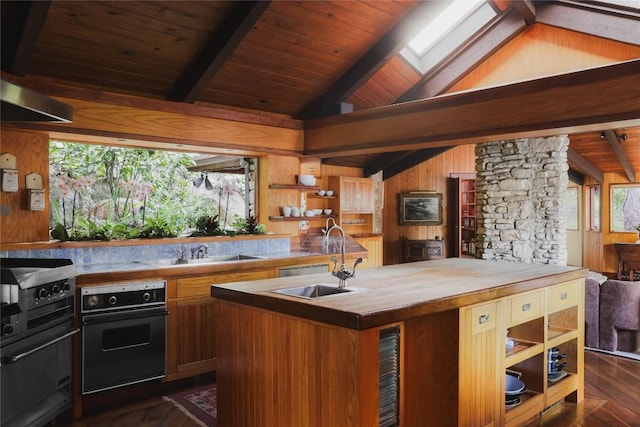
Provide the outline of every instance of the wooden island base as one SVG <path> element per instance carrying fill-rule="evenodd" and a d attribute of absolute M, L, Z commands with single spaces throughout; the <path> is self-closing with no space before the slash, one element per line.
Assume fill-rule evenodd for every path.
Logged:
<path fill-rule="evenodd" d="M 211 287 L 215 300 L 217 347 L 218 425 L 222 427 L 351 426 L 483 426 L 520 425 L 560 400 L 581 401 L 583 397 L 584 270 L 568 267 L 520 267 L 520 280 L 510 282 L 510 266 L 505 266 L 503 278 L 488 285 L 459 286 L 449 273 L 448 281 L 430 267 L 452 264 L 449 259 L 412 264 L 405 278 L 408 282 L 422 267 L 422 284 L 407 283 L 403 293 L 411 294 L 403 304 L 389 296 L 387 310 L 371 311 L 364 299 L 381 301 L 376 292 L 387 293 L 389 284 L 383 279 L 388 268 L 397 268 L 391 273 L 396 277 L 402 272 L 395 266 L 376 268 L 363 273 L 357 286 L 368 287 L 369 292 L 318 300 L 307 300 L 276 294 L 268 290 L 291 285 L 292 281 L 274 279 Z M 506 408 L 504 396 L 506 370 L 518 372 L 527 389 L 518 405 Z M 557 382 L 549 381 L 547 369 L 548 350 L 556 348 L 565 355 L 567 377 Z M 464 262 L 455 261 L 458 275 L 467 277 L 490 261 L 469 260 Z M 359 313 L 356 327 L 331 324 L 332 312 L 338 323 L 345 323 L 345 313 Z M 517 345 L 506 349 L 506 331 Z M 492 282 L 480 272 L 476 280 Z M 418 296 L 420 287 L 424 287 L 423 299 Z M 449 295 L 439 295 L 447 286 Z"/>

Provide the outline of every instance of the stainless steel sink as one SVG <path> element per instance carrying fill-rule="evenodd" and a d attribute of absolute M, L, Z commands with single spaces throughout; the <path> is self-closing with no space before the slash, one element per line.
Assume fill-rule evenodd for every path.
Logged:
<path fill-rule="evenodd" d="M 236 255 L 225 255 L 213 256 L 197 259 L 191 259 L 179 260 L 176 258 L 152 260 L 147 263 L 159 266 L 166 266 L 188 264 L 205 264 L 249 260 L 266 259 L 263 257 L 239 254 L 238 254 Z"/>
<path fill-rule="evenodd" d="M 278 289 L 271 291 L 273 292 L 296 297 L 308 299 L 313 299 L 323 297 L 334 296 L 343 294 L 359 292 L 360 288 L 339 288 L 338 286 L 329 284 L 315 284 L 311 285 Z"/>

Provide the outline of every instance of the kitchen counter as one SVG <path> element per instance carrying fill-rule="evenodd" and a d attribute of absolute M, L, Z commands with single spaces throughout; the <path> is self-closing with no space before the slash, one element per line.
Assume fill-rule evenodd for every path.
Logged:
<path fill-rule="evenodd" d="M 308 299 L 272 292 L 277 289 L 322 283 L 337 285 L 337 278 L 327 274 L 211 285 L 217 353 L 218 421 L 219 427 L 305 427 L 399 425 L 410 427 L 435 426 L 521 426 L 561 399 L 580 402 L 583 398 L 584 275 L 584 268 L 453 258 L 380 267 L 359 271 L 347 284 L 362 290 L 355 292 Z M 557 384 L 547 383 L 547 350 L 557 347 L 566 356 L 568 376 Z M 519 371 L 527 388 L 515 408 L 505 405 L 505 369 Z M 505 333 L 525 343 L 512 353 L 505 345 Z"/>
<path fill-rule="evenodd" d="M 133 261 L 77 265 L 78 285 L 108 281 L 130 280 L 132 271 L 137 279 L 142 279 L 162 277 L 179 277 L 187 275 L 223 273 L 268 268 L 290 267 L 298 265 L 304 265 L 330 263 L 332 256 L 341 254 L 336 235 L 331 236 L 329 245 L 323 245 L 321 232 L 308 234 L 300 245 L 287 252 L 255 253 L 247 254 L 258 258 L 234 261 L 213 262 L 186 264 L 160 265 L 152 260 Z M 367 257 L 367 251 L 348 235 L 345 242 L 346 257 L 351 260 L 361 257 Z"/>
<path fill-rule="evenodd" d="M 445 259 L 395 265 L 359 270 L 354 278 L 348 280 L 348 286 L 362 288 L 361 292 L 324 297 L 311 300 L 271 292 L 276 289 L 319 283 L 337 284 L 339 280 L 328 274 L 323 274 L 212 286 L 211 293 L 214 297 L 331 324 L 356 329 L 364 329 L 413 317 L 460 307 L 546 286 L 553 280 L 569 280 L 585 276 L 585 270 L 579 267 L 571 267 L 477 260 L 477 259 L 450 258 Z"/>

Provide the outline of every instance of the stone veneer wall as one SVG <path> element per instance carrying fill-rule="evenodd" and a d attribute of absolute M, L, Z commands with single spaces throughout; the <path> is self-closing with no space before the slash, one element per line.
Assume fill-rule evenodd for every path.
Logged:
<path fill-rule="evenodd" d="M 568 182 L 567 150 L 569 142 L 567 135 L 553 137 L 524 139 L 484 143 L 476 145 L 476 175 L 477 219 L 476 256 L 481 259 L 562 265 L 566 265 L 567 260 L 566 237 L 566 208 L 563 204 L 563 195 L 566 191 Z"/>

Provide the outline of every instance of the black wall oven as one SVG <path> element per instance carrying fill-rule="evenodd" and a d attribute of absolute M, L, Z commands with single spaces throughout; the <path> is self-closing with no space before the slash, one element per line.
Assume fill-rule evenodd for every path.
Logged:
<path fill-rule="evenodd" d="M 81 289 L 82 301 L 82 393 L 87 394 L 122 386 L 162 378 L 166 375 L 166 325 L 168 312 L 166 308 L 166 281 L 149 281 L 107 286 L 85 287 Z"/>

